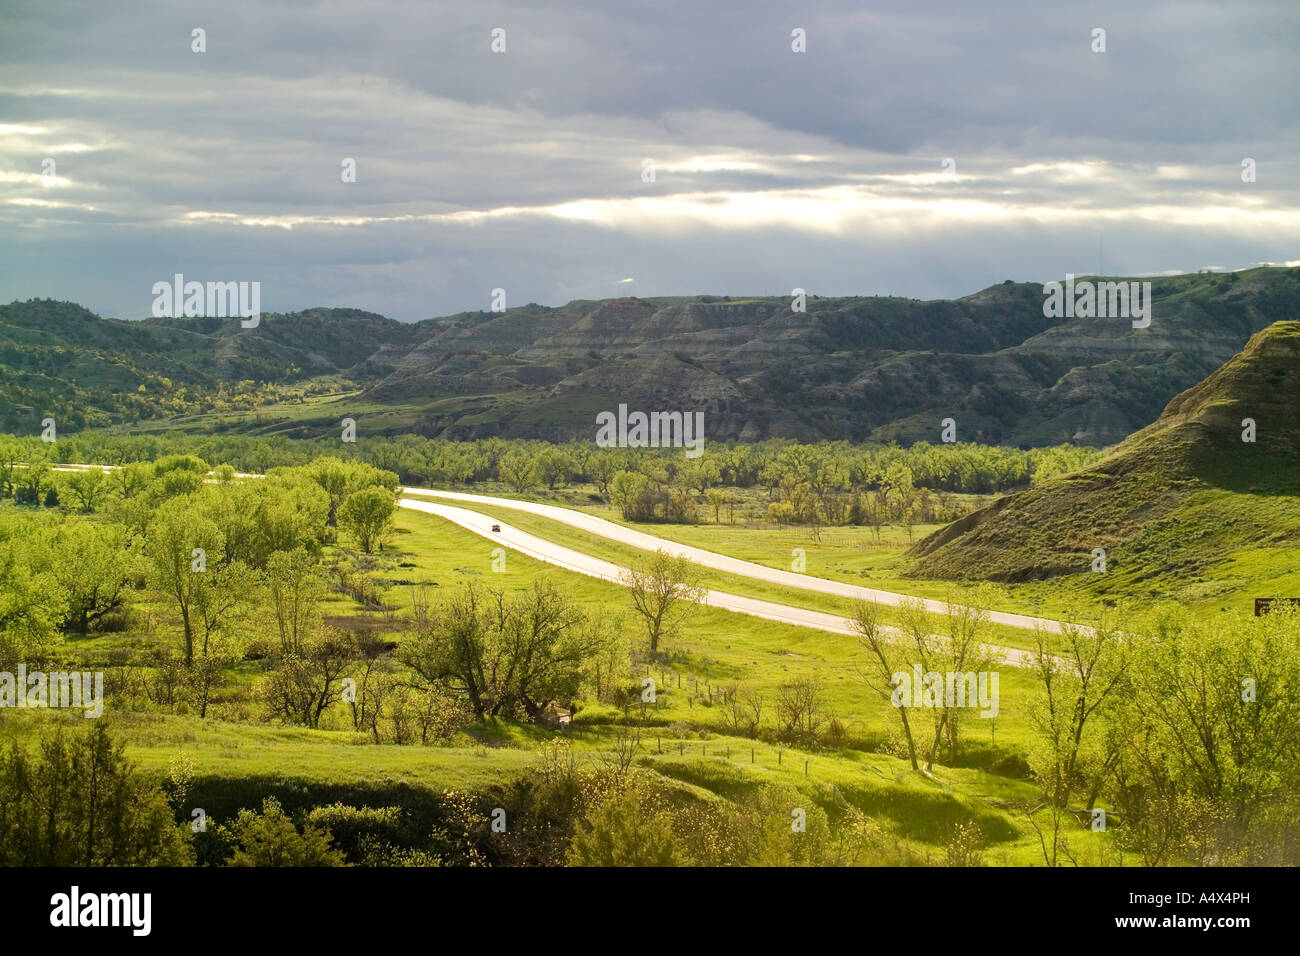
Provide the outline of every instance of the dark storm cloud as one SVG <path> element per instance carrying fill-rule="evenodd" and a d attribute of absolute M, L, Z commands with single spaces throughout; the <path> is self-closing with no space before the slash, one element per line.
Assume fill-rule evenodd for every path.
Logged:
<path fill-rule="evenodd" d="M 0 18 L 0 299 L 42 295 L 77 300 L 105 314 L 146 315 L 151 283 L 174 273 L 262 280 L 265 309 L 351 304 L 410 319 L 486 306 L 490 288 L 506 287 L 512 304 L 625 294 L 826 292 L 961 295 L 1006 277 L 1043 280 L 1080 271 L 1157 272 L 1297 259 L 1296 17 L 1287 3 L 1194 4 L 892 3 L 556 3 L 552 5 L 262 2 L 228 0 L 222 3 L 24 4 Z M 492 28 L 506 29 L 506 54 L 488 51 Z M 340 182 L 342 158 L 357 159 L 358 182 Z M 206 29 L 207 53 L 190 52 L 190 30 Z M 1242 158 L 1257 160 L 1258 182 L 1241 182 Z M 791 53 L 793 28 L 806 29 L 808 53 Z M 1090 51 L 1092 28 L 1106 29 L 1107 53 Z M 656 161 L 655 183 L 641 181 L 644 158 Z M 43 159 L 55 160 L 58 179 L 41 177 Z M 956 160 L 956 179 L 944 175 L 944 158 Z"/>

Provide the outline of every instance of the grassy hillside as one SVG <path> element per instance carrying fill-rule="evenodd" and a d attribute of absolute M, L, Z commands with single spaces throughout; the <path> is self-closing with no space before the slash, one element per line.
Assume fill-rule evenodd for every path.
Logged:
<path fill-rule="evenodd" d="M 1300 322 L 1285 320 L 1253 336 L 1244 350 L 1204 381 L 1176 397 L 1156 422 L 1135 434 L 1094 467 L 1047 481 L 1002 499 L 930 535 L 914 547 L 914 576 L 1020 582 L 1074 575 L 1073 585 L 1099 598 L 1160 593 L 1187 601 L 1213 601 L 1218 594 L 1253 587 L 1263 596 L 1300 586 L 1295 569 L 1300 525 Z M 1091 572 L 1093 548 L 1106 549 L 1106 573 Z M 1255 421 L 1255 441 L 1243 441 L 1244 419 Z"/>
<path fill-rule="evenodd" d="M 376 315 L 352 309 L 314 309 L 291 315 L 264 315 L 257 329 L 242 329 L 238 320 L 207 318 L 125 321 L 104 319 L 75 304 L 50 300 L 32 300 L 0 306 L 0 429 L 32 434 L 43 417 L 54 417 L 60 429 L 68 433 L 97 425 L 172 418 L 195 413 L 250 409 L 277 402 L 297 403 L 309 396 L 335 393 L 354 378 L 383 374 L 387 370 L 367 365 L 384 344 L 400 345 L 414 340 L 419 329 Z"/>

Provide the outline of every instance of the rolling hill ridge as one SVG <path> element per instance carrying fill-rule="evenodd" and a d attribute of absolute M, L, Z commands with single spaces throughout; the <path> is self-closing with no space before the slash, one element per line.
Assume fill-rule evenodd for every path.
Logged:
<path fill-rule="evenodd" d="M 1238 561 L 1242 552 L 1253 552 L 1260 562 L 1281 572 L 1297 566 L 1294 552 L 1300 541 L 1294 504 L 1300 492 L 1300 321 L 1283 321 L 1253 335 L 1243 351 L 1198 384 L 1176 396 L 1155 422 L 1134 434 L 1091 468 L 1051 479 L 1003 498 L 923 539 L 912 550 L 915 576 L 1016 582 L 1070 575 L 1092 575 L 1093 548 L 1106 550 L 1107 572 L 1093 577 L 1100 589 L 1120 580 L 1205 580 L 1210 566 Z M 1216 580 L 1231 582 L 1235 573 L 1220 568 Z"/>
<path fill-rule="evenodd" d="M 236 319 L 103 319 L 75 304 L 39 299 L 0 306 L 0 429 L 29 434 L 48 413 L 70 428 L 262 409 L 258 422 L 233 427 L 311 436 L 337 424 L 336 408 L 312 417 L 277 413 L 275 405 L 345 391 L 369 407 L 389 408 L 385 428 L 447 438 L 530 437 L 557 440 L 591 437 L 595 412 L 625 403 L 636 409 L 704 411 L 709 439 L 935 440 L 940 418 L 957 418 L 961 438 L 1027 446 L 1061 443 L 1114 444 L 1154 420 L 1170 398 L 1209 375 L 1267 324 L 1300 314 L 1300 269 L 1262 268 L 1236 273 L 1207 273 L 1154 279 L 1152 326 L 1135 331 L 1125 319 L 1046 318 L 1041 284 L 1005 282 L 961 299 L 926 301 L 886 297 L 809 297 L 806 312 L 792 312 L 788 298 L 710 296 L 581 300 L 553 308 L 532 304 L 497 313 L 475 312 L 407 324 L 355 309 L 314 309 L 292 314 L 264 314 L 259 328 L 243 330 Z"/>

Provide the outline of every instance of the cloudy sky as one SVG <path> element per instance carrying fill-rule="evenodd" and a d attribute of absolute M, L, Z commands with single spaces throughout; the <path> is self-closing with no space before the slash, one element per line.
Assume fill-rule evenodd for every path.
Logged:
<path fill-rule="evenodd" d="M 1300 260 L 1300 4 L 1281 2 L 1094 3 L 939 0 L 792 2 L 685 0 L 520 3 L 273 0 L 6 0 L 0 13 L 0 302 L 44 296 L 77 301 L 104 315 L 134 318 L 149 314 L 152 284 L 182 271 L 188 280 L 260 280 L 265 312 L 321 305 L 364 308 L 407 320 L 489 307 L 492 288 L 505 288 L 509 306 L 621 295 L 822 293 L 958 297 L 1007 278 L 1045 282 L 1068 273 L 1149 274 Z M 356 160 L 356 182 L 343 182 L 343 160 Z M 794 52 L 793 30 L 804 30 L 807 52 Z M 1254 160 L 1255 182 L 1242 182 L 1244 159 Z M 1095 29 L 1105 30 L 1105 52 L 1093 52 Z M 491 49 L 496 29 L 504 31 L 504 53 Z M 207 52 L 192 51 L 200 27 Z"/>

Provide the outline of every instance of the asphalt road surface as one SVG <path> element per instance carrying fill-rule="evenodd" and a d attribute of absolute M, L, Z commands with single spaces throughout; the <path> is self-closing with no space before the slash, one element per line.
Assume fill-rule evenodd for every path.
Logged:
<path fill-rule="evenodd" d="M 545 517 L 615 541 L 651 551 L 662 550 L 712 569 L 781 585 L 892 606 L 917 598 L 910 595 L 864 587 L 773 568 L 664 539 L 575 510 L 563 507 L 467 493 L 407 487 L 400 490 L 404 493 L 480 505 L 510 508 Z M 1012 613 L 991 611 L 988 619 L 994 623 L 1030 630 L 1040 627 L 1050 633 L 1061 634 L 1062 622 Z M 921 599 L 932 613 L 948 614 L 947 602 L 933 599 Z"/>
<path fill-rule="evenodd" d="M 566 570 L 617 583 L 625 571 L 624 567 L 546 540 L 519 529 L 502 520 L 458 506 L 403 497 L 399 499 L 399 506 L 439 517 L 452 522 L 498 545 Z M 855 637 L 859 634 L 848 618 L 710 589 L 705 591 L 701 604 L 733 612 L 745 614 L 793 625 Z M 1030 655 L 1020 649 L 991 645 L 1012 666 L 1025 667 L 1030 665 Z M 901 636 L 897 628 L 885 627 L 885 631 L 896 639 Z M 507 500 L 486 498 L 481 500 L 494 503 Z M 501 531 L 491 531 L 495 524 Z M 512 502 L 518 506 L 530 503 Z M 439 492 L 440 496 L 454 493 Z M 417 489 L 403 489 L 411 493 Z"/>

